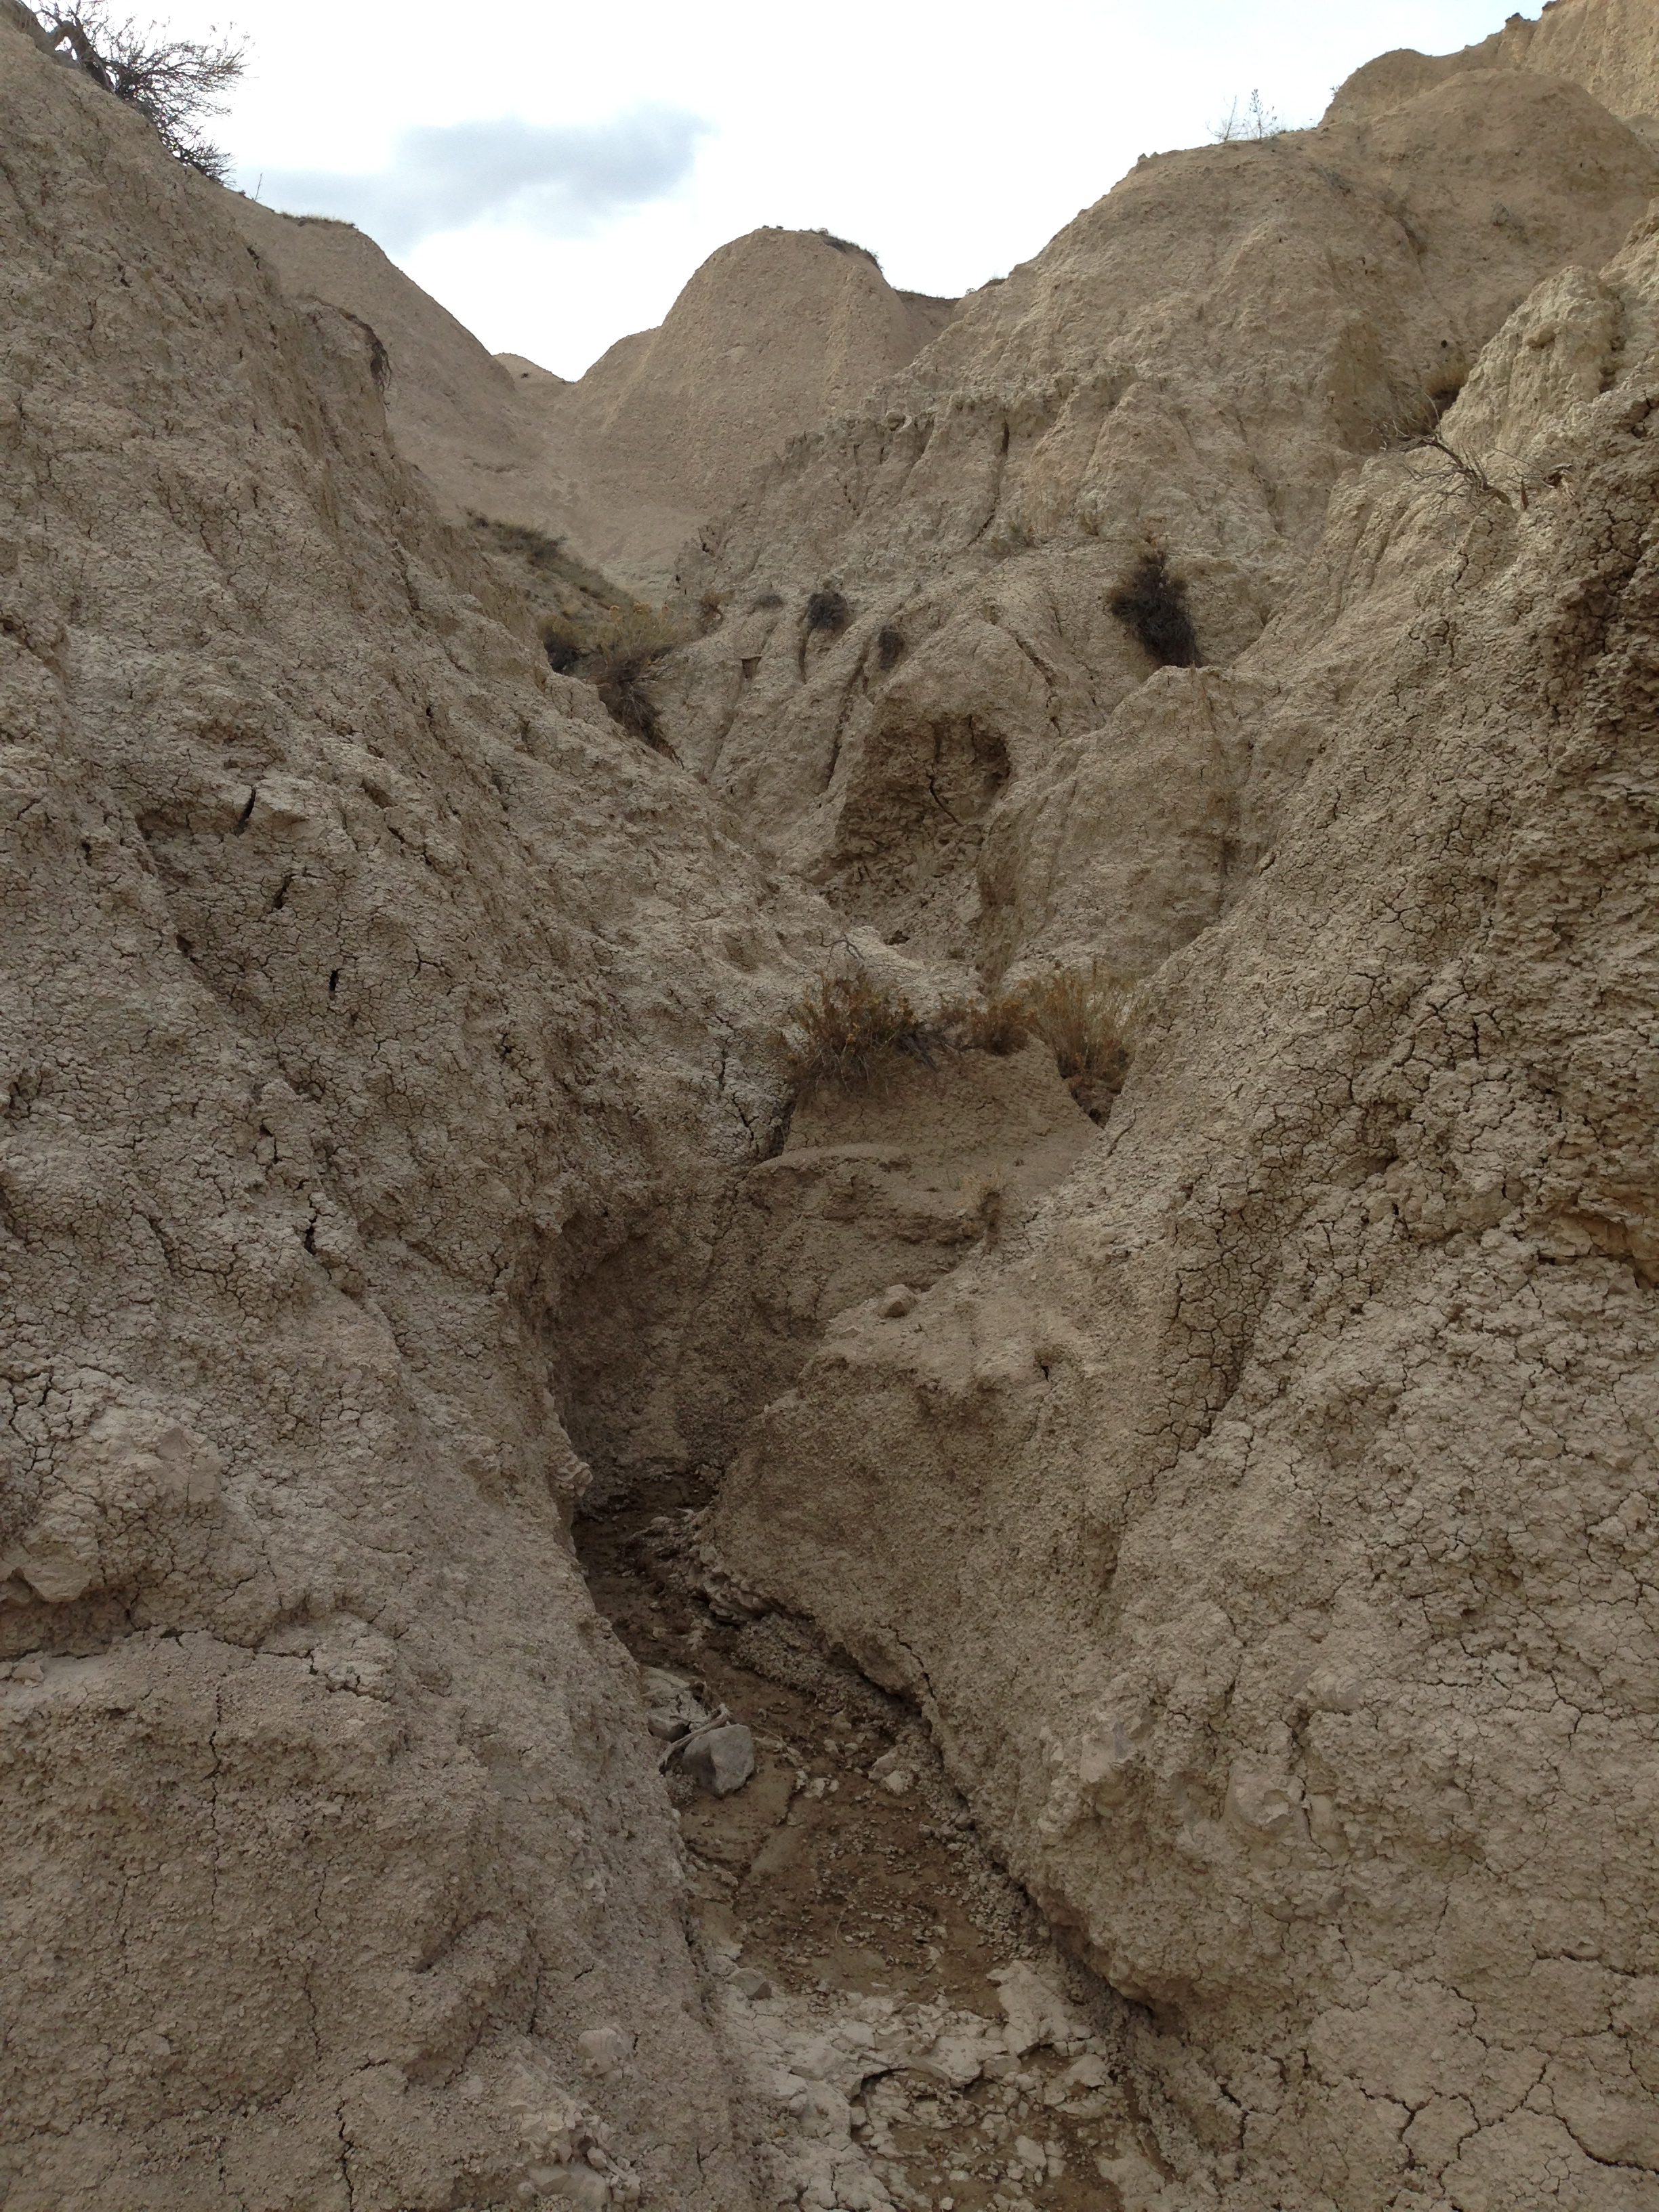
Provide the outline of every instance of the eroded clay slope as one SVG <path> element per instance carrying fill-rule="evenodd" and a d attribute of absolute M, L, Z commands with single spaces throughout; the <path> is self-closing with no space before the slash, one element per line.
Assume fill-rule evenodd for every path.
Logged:
<path fill-rule="evenodd" d="M 40 51 L 1 21 L 0 785 L 4 817 L 0 1262 L 5 1303 L 0 1730 L 5 1802 L 0 2189 L 10 2212 L 488 2205 L 583 2174 L 579 2200 L 726 2211 L 748 2201 L 742 2155 L 682 1936 L 678 1849 L 626 1659 L 587 1600 L 566 1532 L 584 1476 L 550 1394 L 551 1346 L 581 1335 L 580 1273 L 670 1188 L 680 1238 L 757 1152 L 771 1094 L 744 1074 L 743 1036 L 773 1013 L 789 960 L 772 914 L 813 958 L 811 912 L 773 893 L 691 778 L 611 725 L 587 690 L 561 679 L 392 450 L 368 335 L 349 317 L 292 304 L 225 216 L 225 195 L 168 160 L 141 118 Z"/>
<path fill-rule="evenodd" d="M 1572 260 L 1605 260 L 1659 185 L 1659 159 L 1578 87 L 1507 69 L 1462 71 L 1376 115 L 1332 118 L 1316 131 L 1148 160 L 1006 281 L 972 295 L 937 341 L 860 411 L 797 441 L 728 520 L 717 550 L 686 581 L 725 595 L 722 627 L 681 659 L 674 742 L 849 914 L 933 954 L 1002 968 L 1067 927 L 1073 947 L 1140 970 L 1217 914 L 1245 852 L 1221 832 L 1233 770 L 1224 712 L 1212 734 L 1210 820 L 1181 792 L 1186 845 L 1149 886 L 1131 880 L 1170 776 L 1158 764 L 1157 659 L 1110 605 L 1149 551 L 1183 585 L 1202 659 L 1224 666 L 1247 648 L 1291 588 L 1318 538 L 1331 490 L 1366 455 L 1433 423 L 1504 319 L 1539 278 Z M 1079 823 L 1066 853 L 1030 843 L 1029 800 L 1068 748 L 1139 787 L 1103 800 L 1091 856 L 1119 869 L 1121 890 L 1085 924 L 1053 913 L 1079 863 Z"/>
<path fill-rule="evenodd" d="M 795 436 L 860 401 L 872 387 L 913 358 L 948 319 L 955 302 L 894 291 L 867 251 L 824 234 L 763 228 L 723 246 L 693 274 L 659 328 L 622 338 L 574 385 L 512 362 L 549 453 L 578 472 L 583 498 L 575 531 L 585 552 L 616 574 L 646 577 L 660 596 L 688 538 L 737 500 L 751 473 Z"/>
<path fill-rule="evenodd" d="M 373 240 L 343 220 L 283 214 L 235 192 L 225 193 L 222 208 L 295 301 L 323 301 L 359 319 L 382 349 L 375 357 L 390 430 L 401 458 L 418 473 L 434 501 L 451 520 L 463 521 L 474 514 L 532 524 L 555 536 L 565 529 L 578 495 L 574 484 L 549 459 L 520 405 L 515 378 L 465 328 L 394 264 Z M 538 489 L 527 512 L 520 514 L 519 484 L 539 470 Z"/>
<path fill-rule="evenodd" d="M 229 192 L 225 210 L 295 298 L 324 301 L 362 320 L 380 341 L 388 419 L 398 447 L 453 520 L 478 514 L 558 538 L 626 588 L 656 600 L 668 589 L 684 546 L 709 519 L 734 502 L 754 470 L 820 420 L 848 409 L 932 341 L 956 303 L 892 289 L 867 252 L 820 233 L 763 228 L 725 245 L 693 275 L 660 327 L 623 338 L 574 384 L 517 356 L 494 356 L 349 223 L 282 214 Z"/>
<path fill-rule="evenodd" d="M 1659 136 L 1659 20 L 1647 0 L 1547 0 L 1536 20 L 1516 14 L 1486 40 L 1455 53 L 1430 57 L 1406 48 L 1383 54 L 1356 72 L 1338 94 L 1338 106 L 1349 112 L 1376 112 L 1467 70 L 1506 66 L 1577 83 L 1615 114 L 1634 122 L 1650 142 Z"/>
<path fill-rule="evenodd" d="M 1164 2175 L 1146 2174 L 1145 2203 L 1301 2212 L 1558 2205 L 1620 2212 L 1659 2205 L 1655 1865 L 1653 1540 L 1659 1516 L 1659 1336 L 1654 1310 L 1659 957 L 1653 922 L 1659 617 L 1659 222 L 1649 218 L 1602 276 L 1573 269 L 1539 287 L 1488 347 L 1443 428 L 1469 465 L 1382 457 L 1340 489 L 1308 574 L 1236 670 L 1161 678 L 1164 720 L 1203 732 L 1224 712 L 1244 758 L 1279 784 L 1274 839 L 1228 914 L 1160 969 L 1138 1063 L 1106 1133 L 1011 1251 L 981 1253 L 897 1318 L 866 1305 L 757 1425 L 714 1523 L 725 1559 L 775 1602 L 817 1619 L 881 1680 L 916 1698 L 1008 1861 L 1115 1985 L 1152 2008 L 1145 2063 L 1182 2115 L 1158 2121 Z"/>

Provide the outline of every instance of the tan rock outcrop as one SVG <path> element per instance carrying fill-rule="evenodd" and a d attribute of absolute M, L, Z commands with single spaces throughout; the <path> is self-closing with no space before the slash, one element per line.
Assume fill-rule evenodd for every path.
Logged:
<path fill-rule="evenodd" d="M 893 290 L 866 250 L 823 234 L 764 228 L 720 248 L 692 276 L 659 328 L 622 338 L 574 385 L 508 359 L 544 450 L 580 483 L 580 507 L 571 524 L 577 543 L 604 568 L 662 593 L 684 546 L 702 523 L 735 502 L 755 468 L 822 419 L 858 404 L 872 386 L 910 360 L 943 326 L 957 303 Z"/>
<path fill-rule="evenodd" d="M 680 1925 L 680 1850 L 644 1734 L 632 1663 L 592 1611 L 566 1531 L 585 1477 L 550 1392 L 550 1347 L 583 1339 L 582 1273 L 668 1180 L 686 1219 L 750 1164 L 772 1095 L 732 1046 L 780 1005 L 793 964 L 769 915 L 811 937 L 811 902 L 774 895 L 694 780 L 612 726 L 586 688 L 551 676 L 527 624 L 433 509 L 390 443 L 370 336 L 348 315 L 291 301 L 227 219 L 227 194 L 168 160 L 143 120 L 0 21 L 0 878 L 5 902 L 0 1195 L 5 1407 L 0 1550 L 0 1759 L 5 1765 L 0 2193 L 19 2211 L 497 2204 L 525 2188 L 584 2203 L 744 2204 L 744 2156 Z M 595 2077 L 580 2039 L 604 2028 L 625 2040 L 628 2062 Z"/>
<path fill-rule="evenodd" d="M 325 302 L 356 318 L 372 335 L 373 362 L 399 455 L 418 473 L 448 519 L 460 521 L 474 512 L 539 524 L 556 535 L 576 491 L 551 468 L 523 416 L 514 377 L 473 335 L 396 266 L 372 239 L 343 220 L 279 213 L 238 193 L 227 193 L 222 208 L 292 300 Z M 503 501 L 502 485 L 516 485 L 540 465 L 547 477 L 534 497 L 535 512 L 519 515 L 514 498 Z"/>
<path fill-rule="evenodd" d="M 660 328 L 623 337 L 574 384 L 516 355 L 495 357 L 351 224 L 283 214 L 231 193 L 226 210 L 294 298 L 322 300 L 358 318 L 379 341 L 389 421 L 401 454 L 418 470 L 452 520 L 478 514 L 556 537 L 628 590 L 660 599 L 684 547 L 708 520 L 735 501 L 753 470 L 823 417 L 852 406 L 936 336 L 957 303 L 892 289 L 868 252 L 821 233 L 763 228 L 724 246 L 692 276 Z"/>
<path fill-rule="evenodd" d="M 1641 123 L 1649 137 L 1659 129 L 1659 21 L 1646 0 L 1547 0 L 1536 20 L 1513 14 L 1498 33 L 1456 53 L 1432 58 L 1402 48 L 1380 57 L 1355 73 L 1339 94 L 1338 106 L 1348 112 L 1375 112 L 1468 69 L 1511 67 L 1578 84 L 1616 115 Z"/>
<path fill-rule="evenodd" d="M 839 2027 L 757 1971 L 713 2009 L 684 1938 L 684 1863 L 628 1657 L 582 1587 L 568 1527 L 589 1474 L 726 1479 L 712 1511 L 662 1535 L 683 1586 L 816 1630 L 920 1711 L 995 1850 L 1118 1996 L 1108 2035 L 1086 2034 L 1029 1960 L 997 1967 L 1000 2053 L 1062 2044 L 1133 2130 L 1073 2191 L 1161 2212 L 1659 2212 L 1651 1545 L 1659 1515 L 1653 726 L 1659 702 L 1659 156 L 1593 94 L 1645 97 L 1644 13 L 1572 0 L 1459 58 L 1383 58 L 1312 132 L 1157 159 L 938 331 L 855 252 L 790 233 L 739 241 L 586 386 L 520 391 L 351 232 L 269 216 L 167 161 L 144 123 L 19 35 L 0 0 L 0 1286 L 6 1301 L 0 1538 L 1 1973 L 0 2182 L 9 2212 L 384 2212 L 541 2201 L 737 2212 L 772 2188 L 879 2204 L 906 2100 L 850 2102 L 898 2050 L 956 2081 L 993 2040 L 948 2007 Z M 629 558 L 728 489 L 790 410 L 826 406 L 684 569 L 724 615 L 659 681 L 680 761 L 641 748 L 540 654 L 529 615 L 432 502 L 472 479 L 551 483 L 517 425 L 569 416 Z M 975 976 L 1103 961 L 1141 979 L 1133 1072 L 1102 1131 L 1042 1053 L 915 1054 L 867 1091 L 784 1097 L 775 1031 L 808 972 L 852 959 L 928 1010 Z M 1054 2185 L 1059 2154 L 1015 2133 L 1006 2179 Z M 1162 602 L 1163 630 L 1112 610 L 1136 577 Z"/>
<path fill-rule="evenodd" d="M 1158 714 L 1273 781 L 1273 842 L 1221 915 L 1159 968 L 1139 1059 L 1106 1133 L 1045 1201 L 1018 1252 L 971 1258 L 897 1323 L 855 1316 L 757 1425 L 713 1522 L 720 1551 L 751 1588 L 818 1621 L 879 1679 L 915 1697 L 1011 1863 L 1117 1987 L 1150 2008 L 1140 2056 L 1165 2172 L 1144 2199 L 1169 2208 L 1642 2207 L 1659 2203 L 1659 2103 L 1648 2055 L 1655 1972 L 1650 1547 L 1658 1501 L 1651 1060 L 1659 1002 L 1650 894 L 1659 403 L 1659 224 L 1649 218 L 1607 270 L 1548 278 L 1494 336 L 1443 427 L 1464 469 L 1434 453 L 1380 457 L 1340 487 L 1307 573 L 1234 670 L 1166 673 Z"/>
<path fill-rule="evenodd" d="M 998 966 L 1066 945 L 1138 969 L 1213 915 L 1271 838 L 1270 823 L 1242 817 L 1224 706 L 1200 757 L 1158 762 L 1164 686 L 1173 681 L 1112 606 L 1150 552 L 1182 586 L 1204 661 L 1231 665 L 1283 603 L 1317 541 L 1332 489 L 1366 456 L 1431 426 L 1528 288 L 1568 262 L 1600 264 L 1659 188 L 1659 157 L 1580 88 L 1513 69 L 1462 70 L 1378 112 L 1346 115 L 1340 97 L 1319 130 L 1148 160 L 1006 281 L 971 295 L 936 343 L 859 410 L 796 442 L 728 520 L 716 550 L 685 571 L 687 589 L 724 597 L 723 625 L 678 662 L 667 721 L 675 745 L 843 908 L 929 954 Z"/>

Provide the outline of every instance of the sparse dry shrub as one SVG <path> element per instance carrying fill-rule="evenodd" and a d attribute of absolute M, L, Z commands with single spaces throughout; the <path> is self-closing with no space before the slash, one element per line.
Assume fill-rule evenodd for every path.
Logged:
<path fill-rule="evenodd" d="M 566 563 L 563 538 L 549 535 L 531 526 L 498 521 L 474 513 L 471 518 L 473 527 L 483 532 L 497 550 L 522 558 L 534 570 L 557 574 Z"/>
<path fill-rule="evenodd" d="M 983 1051 L 1004 1057 L 1018 1050 L 1032 1033 L 1030 1019 L 1020 994 L 1013 994 L 991 999 L 954 1001 L 941 1010 L 938 1023 L 943 1036 L 957 1049 Z"/>
<path fill-rule="evenodd" d="M 1028 981 L 1015 994 L 1030 1030 L 1054 1051 L 1058 1070 L 1085 1110 L 1101 1117 L 1123 1085 L 1131 1058 L 1127 1036 L 1133 994 L 1124 979 L 1097 966 L 1089 969 L 1060 971 Z"/>
<path fill-rule="evenodd" d="M 905 995 L 890 991 L 862 969 L 848 974 L 823 974 L 789 1012 L 781 1033 L 786 1071 L 798 1090 L 824 1084 L 848 1090 L 868 1082 L 885 1056 L 906 1053 L 930 1063 L 925 1027 Z"/>
<path fill-rule="evenodd" d="M 1210 128 L 1210 137 L 1214 143 L 1272 141 L 1285 128 L 1277 112 L 1263 103 L 1259 90 L 1253 90 L 1243 106 L 1236 96 L 1226 116 Z"/>
<path fill-rule="evenodd" d="M 612 614 L 620 595 L 615 583 L 572 550 L 562 537 L 551 536 L 532 526 L 494 519 L 474 510 L 469 512 L 471 525 L 488 552 L 521 562 L 534 577 L 568 587 L 568 593 L 591 619 L 601 610 Z"/>
<path fill-rule="evenodd" d="M 994 998 L 951 1000 L 925 1019 L 902 994 L 889 990 L 864 970 L 823 974 L 791 1010 L 779 1034 L 786 1072 L 797 1091 L 823 1083 L 849 1090 L 869 1081 L 885 1055 L 906 1054 L 933 1067 L 934 1048 L 1009 1056 L 1035 1036 L 1053 1051 L 1059 1072 L 1085 1111 L 1103 1121 L 1127 1073 L 1131 1055 L 1127 1036 L 1133 992 L 1122 978 L 1098 967 L 1043 975 Z"/>
<path fill-rule="evenodd" d="M 830 233 L 824 227 L 818 227 L 815 234 L 826 244 L 839 252 L 860 256 L 869 261 L 879 271 L 881 265 L 878 257 L 871 250 L 854 242 Z"/>
<path fill-rule="evenodd" d="M 851 619 L 851 608 L 846 598 L 839 591 L 823 589 L 810 594 L 805 605 L 806 630 L 836 635 L 846 629 Z"/>
<path fill-rule="evenodd" d="M 893 668 L 907 650 L 907 642 L 902 632 L 894 626 L 885 626 L 879 631 L 876 641 L 877 659 L 879 668 L 884 672 Z"/>
<path fill-rule="evenodd" d="M 611 608 L 603 620 L 595 623 L 576 616 L 556 617 L 542 625 L 543 643 L 550 665 L 559 672 L 572 674 L 592 684 L 613 719 L 653 749 L 674 757 L 663 732 L 649 686 L 652 676 L 665 655 L 687 641 L 692 629 L 666 616 L 662 610 L 638 603 L 625 610 Z"/>
<path fill-rule="evenodd" d="M 231 171 L 230 156 L 203 134 L 202 118 L 223 112 L 227 94 L 245 72 L 246 46 L 229 40 L 173 40 L 161 36 L 155 24 L 143 30 L 133 19 L 118 22 L 102 0 L 83 0 L 75 7 L 37 9 L 33 11 L 53 52 L 74 63 L 100 87 L 148 117 L 170 155 L 211 179 L 224 182 Z"/>
<path fill-rule="evenodd" d="M 1109 611 L 1133 634 L 1145 652 L 1160 665 L 1195 666 L 1202 663 L 1197 639 L 1187 605 L 1185 580 L 1169 574 L 1168 556 L 1163 550 L 1149 550 L 1141 555 L 1133 571 L 1109 601 Z"/>

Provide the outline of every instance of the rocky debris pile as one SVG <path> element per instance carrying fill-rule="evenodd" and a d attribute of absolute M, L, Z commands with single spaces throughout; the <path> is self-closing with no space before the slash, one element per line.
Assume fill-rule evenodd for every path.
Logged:
<path fill-rule="evenodd" d="M 945 2003 L 903 2004 L 889 1996 L 830 1993 L 789 1996 L 745 1980 L 739 1943 L 716 1938 L 704 1946 L 726 2033 L 769 2120 L 766 2140 L 777 2201 L 855 2212 L 893 2206 L 988 2204 L 1026 2212 L 1037 2191 L 1046 2207 L 1066 2203 L 1068 2176 L 1082 2203 L 1098 2199 L 1095 2182 L 1121 2163 L 1129 2113 L 1107 2043 L 1071 2010 L 1054 1979 L 1030 1961 L 1018 1960 L 991 1976 L 1001 1998 L 1003 2022 Z"/>
<path fill-rule="evenodd" d="M 659 1762 L 662 1772 L 681 1774 L 713 1796 L 724 1797 L 744 1787 L 755 1770 L 755 1741 L 749 1727 L 733 1722 L 724 1703 L 711 1714 L 700 1701 L 691 1683 L 659 1668 L 647 1668 L 641 1681 L 651 1735 L 665 1746 Z"/>
<path fill-rule="evenodd" d="M 572 2205 L 586 2212 L 638 2205 L 642 2193 L 640 2176 L 614 2153 L 611 2130 L 593 2111 L 550 2078 L 545 2068 L 527 2060 L 508 2085 L 501 2103 L 516 2124 L 526 2155 L 520 2169 L 507 2178 L 515 2204 Z M 627 2043 L 617 2030 L 587 2031 L 578 2042 L 588 2055 Z M 602 2060 L 598 2071 L 614 2070 Z"/>

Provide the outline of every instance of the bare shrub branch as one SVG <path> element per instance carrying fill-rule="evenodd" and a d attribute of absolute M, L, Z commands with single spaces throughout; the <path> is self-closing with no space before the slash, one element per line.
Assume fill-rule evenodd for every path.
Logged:
<path fill-rule="evenodd" d="M 203 133 L 203 118 L 223 112 L 226 94 L 242 75 L 246 64 L 246 45 L 216 35 L 216 42 L 158 38 L 158 25 L 141 28 L 133 18 L 118 23 L 100 0 L 70 10 L 51 9 L 34 10 L 52 50 L 73 61 L 100 87 L 143 112 L 154 125 L 168 152 L 183 163 L 221 182 L 230 169 L 230 157 Z"/>
<path fill-rule="evenodd" d="M 1263 105 L 1259 91 L 1253 89 L 1243 108 L 1237 97 L 1231 101 L 1227 115 L 1209 129 L 1212 143 L 1222 143 L 1269 140 L 1277 137 L 1285 127 L 1277 112 Z"/>

